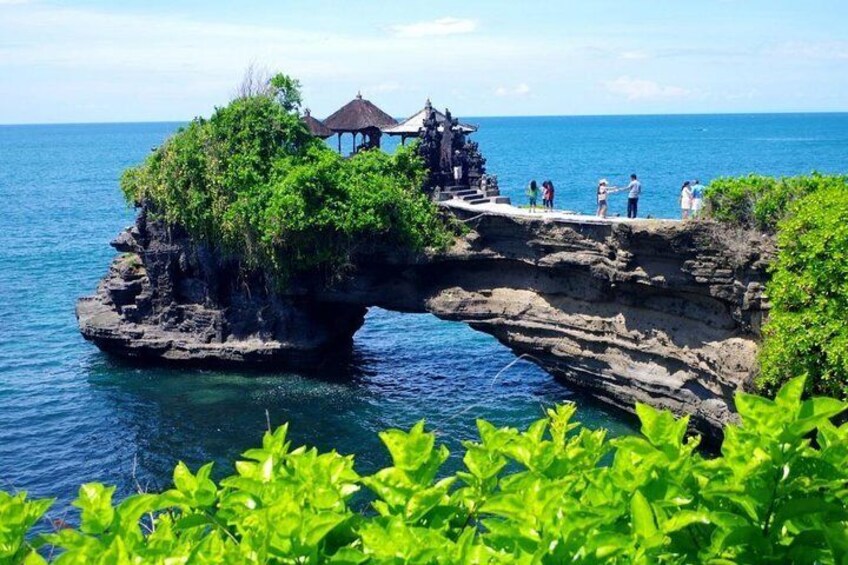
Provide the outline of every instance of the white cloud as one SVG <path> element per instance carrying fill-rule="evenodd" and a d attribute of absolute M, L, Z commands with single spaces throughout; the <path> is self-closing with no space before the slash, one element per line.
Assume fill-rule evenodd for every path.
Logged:
<path fill-rule="evenodd" d="M 261 68 L 281 70 L 301 79 L 305 96 L 315 115 L 327 115 L 359 91 L 370 94 L 385 111 L 402 115 L 421 104 L 428 94 L 434 95 L 432 77 L 438 75 L 444 84 L 461 84 L 469 79 L 468 68 L 475 69 L 477 95 L 486 87 L 481 78 L 521 64 L 536 47 L 532 42 L 472 33 L 445 37 L 451 41 L 451 49 L 433 51 L 432 40 L 392 36 L 362 36 L 343 30 L 312 29 L 307 26 L 284 27 L 266 22 L 224 22 L 184 13 L 147 13 L 64 7 L 35 1 L 15 6 L 0 6 L 0 101 L 0 123 L 12 122 L 140 120 L 181 118 L 208 113 L 214 105 L 226 102 L 251 61 Z M 456 52 L 461 52 L 466 65 L 455 65 Z M 445 26 L 455 30 L 466 24 Z M 61 82 L 60 92 L 53 86 Z"/>
<path fill-rule="evenodd" d="M 638 79 L 627 76 L 622 76 L 614 80 L 604 83 L 607 90 L 614 94 L 623 95 L 630 101 L 670 99 L 686 97 L 690 94 L 689 90 L 678 86 L 662 85 L 654 81 L 642 79 Z"/>
<path fill-rule="evenodd" d="M 619 54 L 619 58 L 626 60 L 644 60 L 650 58 L 650 56 L 647 52 L 639 50 L 635 50 L 631 51 L 625 51 Z"/>
<path fill-rule="evenodd" d="M 427 21 L 391 26 L 391 30 L 396 37 L 411 38 L 417 38 L 437 36 L 442 36 L 472 33 L 477 30 L 478 25 L 476 20 L 445 17 L 429 21 Z"/>
<path fill-rule="evenodd" d="M 531 91 L 530 87 L 525 83 L 521 83 L 514 87 L 510 87 L 500 86 L 495 90 L 495 96 L 506 97 L 510 96 L 519 97 L 528 95 Z"/>
<path fill-rule="evenodd" d="M 398 91 L 402 89 L 402 85 L 395 81 L 388 81 L 369 86 L 363 89 L 364 94 L 379 93 L 394 92 Z"/>
<path fill-rule="evenodd" d="M 848 60 L 848 42 L 844 41 L 793 41 L 779 44 L 768 49 L 766 53 L 779 57 L 800 58 L 818 60 Z"/>

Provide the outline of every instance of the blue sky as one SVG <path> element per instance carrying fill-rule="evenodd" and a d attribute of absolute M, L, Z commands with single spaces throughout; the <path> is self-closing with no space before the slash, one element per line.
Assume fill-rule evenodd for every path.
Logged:
<path fill-rule="evenodd" d="M 464 116 L 684 113 L 848 110 L 848 3 L 844 0 L 658 0 L 508 1 L 294 1 L 225 3 L 212 0 L 178 2 L 155 1 L 114 3 L 99 1 L 0 0 L 0 123 L 185 120 L 227 102 L 250 63 L 299 77 L 312 113 L 323 118 L 360 91 L 392 115 L 403 116 L 420 109 L 426 97 Z"/>

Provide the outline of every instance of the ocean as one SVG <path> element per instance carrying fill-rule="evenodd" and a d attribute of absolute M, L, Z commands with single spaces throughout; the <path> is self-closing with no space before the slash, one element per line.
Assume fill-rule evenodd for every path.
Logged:
<path fill-rule="evenodd" d="M 92 292 L 114 254 L 108 242 L 135 217 L 121 196 L 117 181 L 123 168 L 139 162 L 180 125 L 172 123 L 0 126 L 0 490 L 26 490 L 36 497 L 58 497 L 53 516 L 63 516 L 82 482 L 99 481 L 118 485 L 118 498 L 137 490 L 167 487 L 174 464 L 181 459 L 192 467 L 215 460 L 218 476 L 232 472 L 232 461 L 246 449 L 257 444 L 267 426 L 290 422 L 293 441 L 357 455 L 358 470 L 368 473 L 389 460 L 375 433 L 388 427 L 407 427 L 422 418 L 454 452 L 450 465 L 458 465 L 459 440 L 475 438 L 475 418 L 486 418 L 499 425 L 524 426 L 543 415 L 544 408 L 569 399 L 580 403 L 579 420 L 592 427 L 606 427 L 612 436 L 633 432 L 633 420 L 579 397 L 531 363 L 519 360 L 493 338 L 431 316 L 371 309 L 363 328 L 356 335 L 352 359 L 345 366 L 311 377 L 285 372 L 249 373 L 138 367 L 103 354 L 79 336 L 74 315 L 75 299 Z M 596 181 L 603 177 L 621 186 L 634 171 L 644 183 L 639 215 L 678 217 L 677 197 L 681 181 L 751 173 L 786 175 L 812 172 L 848 172 L 848 114 L 785 114 L 777 115 L 485 118 L 465 120 L 480 126 L 476 139 L 504 193 L 520 204 L 529 179 L 554 181 L 557 207 L 584 213 L 594 211 Z M 610 214 L 625 213 L 625 194 L 611 196 Z"/>

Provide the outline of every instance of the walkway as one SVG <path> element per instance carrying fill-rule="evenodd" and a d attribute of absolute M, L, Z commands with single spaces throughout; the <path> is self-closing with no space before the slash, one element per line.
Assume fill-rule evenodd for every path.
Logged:
<path fill-rule="evenodd" d="M 438 202 L 442 206 L 472 212 L 506 216 L 514 216 L 547 220 L 574 222 L 589 224 L 610 224 L 635 222 L 678 223 L 682 220 L 676 219 L 642 218 L 631 219 L 624 217 L 613 217 L 601 218 L 594 215 L 580 214 L 568 211 L 562 211 L 556 210 L 552 212 L 531 212 L 526 208 L 520 208 L 510 204 L 486 202 L 474 204 L 458 198 Z"/>

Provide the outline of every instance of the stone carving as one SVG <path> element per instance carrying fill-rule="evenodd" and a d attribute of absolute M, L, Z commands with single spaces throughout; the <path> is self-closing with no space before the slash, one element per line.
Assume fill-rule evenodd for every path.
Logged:
<path fill-rule="evenodd" d="M 438 187 L 443 188 L 457 184 L 466 185 L 479 188 L 481 179 L 486 172 L 485 164 L 487 160 L 480 154 L 478 143 L 469 141 L 458 120 L 452 117 L 449 110 L 445 110 L 445 121 L 438 121 L 436 111 L 432 110 L 425 120 L 420 136 L 419 154 L 422 158 L 428 170 L 428 176 L 425 182 L 425 190 L 430 194 Z M 454 167 L 461 167 L 461 178 L 457 181 L 454 177 Z"/>

